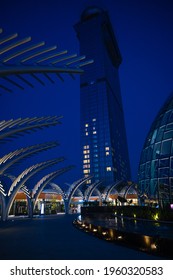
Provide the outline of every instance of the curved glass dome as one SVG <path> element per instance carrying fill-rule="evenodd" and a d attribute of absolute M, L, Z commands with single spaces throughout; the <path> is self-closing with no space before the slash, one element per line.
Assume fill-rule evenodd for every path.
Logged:
<path fill-rule="evenodd" d="M 138 177 L 139 181 L 139 187 L 142 193 L 144 193 L 150 198 L 158 199 L 161 203 L 171 202 L 173 198 L 173 93 L 172 93 L 159 112 L 156 117 L 151 127 L 147 137 L 142 151 L 140 160 Z"/>

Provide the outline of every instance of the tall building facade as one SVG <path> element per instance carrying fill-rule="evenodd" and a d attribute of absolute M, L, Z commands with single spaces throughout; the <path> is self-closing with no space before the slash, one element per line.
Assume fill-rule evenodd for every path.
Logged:
<path fill-rule="evenodd" d="M 81 157 L 82 175 L 93 175 L 93 181 L 103 181 L 107 184 L 120 180 L 130 180 L 130 170 L 127 144 L 123 110 L 120 89 L 118 70 L 122 60 L 120 52 L 114 35 L 109 17 L 107 12 L 97 7 L 89 7 L 83 11 L 80 20 L 75 26 L 75 28 L 80 45 L 80 54 L 86 54 L 87 58 L 92 58 L 95 63 L 85 66 L 85 73 L 81 75 L 80 82 L 80 103 Z"/>

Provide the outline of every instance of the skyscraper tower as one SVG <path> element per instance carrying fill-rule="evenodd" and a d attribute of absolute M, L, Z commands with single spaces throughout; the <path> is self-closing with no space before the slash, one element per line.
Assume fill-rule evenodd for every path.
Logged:
<path fill-rule="evenodd" d="M 80 105 L 81 157 L 82 175 L 93 175 L 93 181 L 103 180 L 106 185 L 117 180 L 126 180 L 130 179 L 130 170 L 123 111 L 120 89 L 118 71 L 119 66 L 122 60 L 120 52 L 114 35 L 109 17 L 107 12 L 97 7 L 88 7 L 81 15 L 80 21 L 74 26 L 80 43 L 80 51 L 81 55 L 85 53 L 88 58 L 93 58 L 95 63 L 85 66 L 85 73 L 81 75 L 80 84 Z"/>

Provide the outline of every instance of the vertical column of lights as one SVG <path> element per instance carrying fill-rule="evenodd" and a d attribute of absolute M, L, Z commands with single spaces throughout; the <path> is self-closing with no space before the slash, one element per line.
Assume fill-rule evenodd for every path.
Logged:
<path fill-rule="evenodd" d="M 98 159 L 98 144 L 97 137 L 96 122 L 96 118 L 93 118 L 92 121 L 92 128 L 93 144 L 93 154 L 94 160 L 93 158 L 94 166 L 94 177 L 97 178 L 99 177 L 99 170 L 98 166 L 99 168 Z"/>
<path fill-rule="evenodd" d="M 105 146 L 105 154 L 107 158 L 110 154 L 110 147 L 109 146 Z M 108 172 L 112 171 L 112 170 L 111 166 L 106 166 L 106 171 Z"/>
<path fill-rule="evenodd" d="M 83 157 L 84 155 L 83 162 L 83 173 L 85 177 L 89 175 L 90 173 L 90 147 L 87 143 L 87 145 L 84 145 L 83 148 Z M 88 136 L 89 135 L 89 131 L 88 130 L 89 125 L 87 122 L 85 125 L 85 136 Z"/>

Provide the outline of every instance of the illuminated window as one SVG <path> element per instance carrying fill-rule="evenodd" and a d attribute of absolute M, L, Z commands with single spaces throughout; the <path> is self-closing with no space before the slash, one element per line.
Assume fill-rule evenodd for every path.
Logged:
<path fill-rule="evenodd" d="M 105 150 L 108 151 L 109 151 L 109 147 L 105 147 Z"/>
<path fill-rule="evenodd" d="M 84 164 L 89 163 L 90 163 L 90 160 L 83 160 L 83 162 Z"/>
<path fill-rule="evenodd" d="M 88 169 L 84 169 L 83 172 L 85 174 L 89 174 L 90 172 L 90 170 Z"/>
<path fill-rule="evenodd" d="M 88 155 L 84 155 L 85 160 L 86 158 L 90 158 L 90 156 Z"/>
<path fill-rule="evenodd" d="M 93 134 L 97 134 L 97 132 L 95 131 L 93 131 Z"/>
<path fill-rule="evenodd" d="M 83 167 L 84 169 L 89 168 L 90 168 L 90 164 L 87 164 L 83 165 Z"/>
<path fill-rule="evenodd" d="M 89 145 L 87 145 L 82 148 L 86 149 L 89 149 Z"/>
<path fill-rule="evenodd" d="M 85 150 L 84 149 L 83 154 L 89 154 L 90 152 L 90 150 Z"/>
<path fill-rule="evenodd" d="M 106 167 L 106 171 L 111 171 L 111 167 Z"/>
<path fill-rule="evenodd" d="M 85 124 L 85 127 L 88 127 L 88 124 Z"/>
<path fill-rule="evenodd" d="M 85 135 L 88 136 L 88 132 L 86 132 Z"/>
<path fill-rule="evenodd" d="M 91 180 L 87 180 L 86 183 L 86 184 L 90 184 L 91 182 Z"/>
<path fill-rule="evenodd" d="M 93 122 L 96 121 L 96 118 L 93 118 L 92 120 Z"/>
<path fill-rule="evenodd" d="M 106 156 L 110 155 L 109 154 L 109 152 L 106 152 Z"/>

